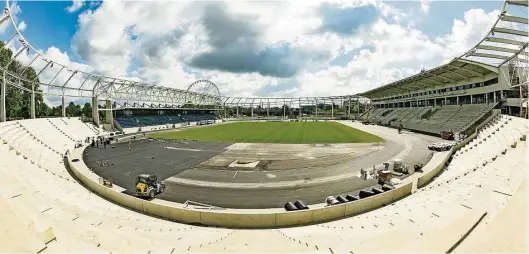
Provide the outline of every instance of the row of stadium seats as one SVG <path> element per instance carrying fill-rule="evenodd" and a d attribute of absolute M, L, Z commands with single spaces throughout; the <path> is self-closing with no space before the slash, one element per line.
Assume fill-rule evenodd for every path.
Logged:
<path fill-rule="evenodd" d="M 13 220 L 4 216 L 0 222 L 0 232 L 8 232 L 9 236 L 3 234 L 2 239 L 14 239 L 9 245 L 0 245 L 0 252 L 63 253 L 81 252 L 100 253 L 133 253 L 155 251 L 170 252 L 175 249 L 180 251 L 225 237 L 231 230 L 208 228 L 202 228 L 197 232 L 192 232 L 196 227 L 164 221 L 127 210 L 100 198 L 77 183 L 67 171 L 59 154 L 50 154 L 49 149 L 33 138 L 18 138 L 19 134 L 8 130 L 21 127 L 19 123 L 10 122 L 0 125 L 0 138 L 8 143 L 0 145 L 0 165 L 2 193 L 0 203 L 9 203 L 8 209 L 4 209 L 1 213 L 12 215 L 14 211 L 21 220 Z M 42 126 L 48 135 L 59 138 L 66 136 L 55 128 Z M 43 243 L 36 240 L 34 236 L 41 238 L 49 233 L 51 228 L 56 241 Z M 63 148 L 62 144 L 57 143 L 55 149 Z M 90 134 L 90 130 L 86 126 L 84 132 Z M 29 125 L 24 119 L 21 124 Z M 181 239 L 185 244 L 178 243 Z M 25 148 L 31 146 L 31 151 Z M 12 228 L 21 230 L 6 230 Z M 74 145 L 72 141 L 68 145 Z"/>
<path fill-rule="evenodd" d="M 371 122 L 398 127 L 401 125 L 405 128 L 434 134 L 438 134 L 443 131 L 464 132 L 482 117 L 492 110 L 497 104 L 465 104 L 461 105 L 453 105 L 438 107 L 421 107 L 399 108 L 376 108 L 363 115 L 362 120 L 368 120 Z"/>
<path fill-rule="evenodd" d="M 456 152 L 450 164 L 445 170 L 437 179 L 442 182 L 461 174 L 463 172 L 474 169 L 492 162 L 497 159 L 502 152 L 515 142 L 520 142 L 520 137 L 525 133 L 529 132 L 528 126 L 523 119 L 515 118 L 499 115 L 494 119 L 485 127 L 479 131 L 477 137 Z"/>
<path fill-rule="evenodd" d="M 406 198 L 388 206 L 346 219 L 296 228 L 251 230 L 239 230 L 192 226 L 158 219 L 126 209 L 103 199 L 84 188 L 70 175 L 61 160 L 63 149 L 75 144 L 69 137 L 80 138 L 93 135 L 93 130 L 78 120 L 65 121 L 69 124 L 56 128 L 45 119 L 41 124 L 42 131 L 34 128 L 35 120 L 0 123 L 0 180 L 0 239 L 9 239 L 0 245 L 0 253 L 22 252 L 27 253 L 135 253 L 268 253 L 272 252 L 293 253 L 325 252 L 330 253 L 371 252 L 445 252 L 486 213 L 485 222 L 494 220 L 510 198 L 493 192 L 498 190 L 512 194 L 522 178 L 512 177 L 523 174 L 528 165 L 526 160 L 527 144 L 519 141 L 515 148 L 509 146 L 512 141 L 518 140 L 522 133 L 527 133 L 527 123 L 522 119 L 501 116 L 480 132 L 477 138 L 461 150 L 452 161 L 450 168 L 433 182 Z M 491 252 L 502 252 L 506 250 L 496 249 Z M 507 149 L 505 155 L 498 151 Z M 495 150 L 485 151 L 494 146 Z M 490 156 L 498 156 L 494 161 Z M 483 160 L 489 160 L 484 166 Z"/>
<path fill-rule="evenodd" d="M 492 129 L 486 129 L 475 141 L 464 148 L 475 147 L 471 152 L 465 152 L 452 161 L 450 170 L 442 174 L 431 183 L 409 197 L 385 207 L 352 218 L 315 225 L 280 230 L 287 238 L 302 244 L 306 243 L 321 249 L 330 247 L 334 253 L 367 252 L 386 252 L 399 253 L 422 252 L 445 252 L 463 235 L 468 231 L 486 214 L 481 223 L 486 224 L 496 218 L 509 199 L 510 194 L 514 193 L 524 179 L 524 170 L 528 165 L 525 155 L 528 151 L 526 141 L 515 148 L 509 146 L 515 141 L 519 141 L 520 134 L 517 130 L 511 139 L 504 141 L 505 135 L 514 129 L 523 129 L 527 132 L 527 124 L 522 120 L 505 123 L 504 134 L 496 133 L 491 135 L 489 142 L 496 142 L 497 150 L 485 151 L 491 145 L 480 142 L 480 138 Z M 476 165 L 459 166 L 464 159 Z M 506 154 L 500 154 L 502 149 L 508 149 Z M 499 190 L 509 195 L 498 194 Z M 494 128 L 502 125 L 498 122 Z M 483 165 L 485 159 L 490 162 Z M 473 156 L 477 156 L 477 160 L 473 160 Z M 471 246 L 477 249 L 481 246 Z M 502 252 L 500 248 L 496 252 Z"/>
<path fill-rule="evenodd" d="M 172 124 L 176 124 L 186 122 L 195 122 L 209 120 L 215 120 L 216 116 L 213 114 L 190 114 L 186 115 L 161 115 L 139 116 L 120 116 L 116 117 L 116 120 L 122 128 L 129 128 L 147 126 L 152 126 Z"/>

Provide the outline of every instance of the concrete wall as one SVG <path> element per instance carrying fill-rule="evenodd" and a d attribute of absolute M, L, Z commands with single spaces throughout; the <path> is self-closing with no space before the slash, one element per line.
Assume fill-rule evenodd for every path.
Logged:
<path fill-rule="evenodd" d="M 393 190 L 361 200 L 340 205 L 297 211 L 288 212 L 281 209 L 267 209 L 251 210 L 237 209 L 215 210 L 197 210 L 185 208 L 180 204 L 159 200 L 148 201 L 124 194 L 124 189 L 118 186 L 110 188 L 99 184 L 99 177 L 88 169 L 82 159 L 83 147 L 71 151 L 68 163 L 73 173 L 90 189 L 107 199 L 137 211 L 176 221 L 188 223 L 198 223 L 206 225 L 239 228 L 258 228 L 302 225 L 338 219 L 358 214 L 384 206 L 411 194 L 413 182 L 400 186 Z M 79 159 L 73 163 L 72 159 Z"/>

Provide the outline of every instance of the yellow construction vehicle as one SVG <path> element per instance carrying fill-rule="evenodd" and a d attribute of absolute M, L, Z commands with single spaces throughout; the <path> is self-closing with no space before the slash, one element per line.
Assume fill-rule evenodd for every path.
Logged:
<path fill-rule="evenodd" d="M 155 195 L 159 194 L 164 192 L 166 187 L 164 183 L 162 182 L 158 182 L 156 176 L 152 174 L 142 174 L 137 177 L 136 186 L 136 190 L 137 196 L 142 197 L 147 197 L 154 198 Z"/>

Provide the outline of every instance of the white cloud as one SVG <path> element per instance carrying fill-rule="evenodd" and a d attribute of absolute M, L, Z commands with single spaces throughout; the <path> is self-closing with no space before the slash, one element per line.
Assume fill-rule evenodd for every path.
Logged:
<path fill-rule="evenodd" d="M 25 22 L 26 21 L 21 21 L 18 26 L 18 30 L 22 32 L 23 31 L 24 31 L 27 26 Z"/>
<path fill-rule="evenodd" d="M 481 9 L 472 9 L 465 12 L 463 20 L 454 19 L 451 32 L 445 36 L 437 38 L 437 43 L 444 46 L 444 55 L 445 59 L 450 59 L 464 53 L 473 47 L 484 37 L 498 17 L 499 11 L 493 11 L 489 13 L 485 13 L 485 11 Z"/>
<path fill-rule="evenodd" d="M 14 20 L 17 20 L 17 16 L 21 13 L 21 10 L 19 6 L 16 2 L 12 2 L 9 7 L 10 11 L 10 15 L 12 16 Z M 12 25 L 10 21 L 11 20 L 7 20 L 1 24 L 0 25 L 0 34 L 3 34 L 7 29 L 9 27 Z M 3 14 L 2 17 L 4 16 Z"/>
<path fill-rule="evenodd" d="M 241 73 L 191 68 L 188 64 L 196 55 L 214 50 L 208 35 L 208 29 L 201 18 L 209 2 L 149 2 L 107 1 L 94 10 L 87 10 L 79 15 L 79 29 L 75 35 L 73 48 L 88 64 L 73 63 L 67 54 L 55 48 L 46 49 L 45 56 L 71 66 L 121 77 L 133 77 L 137 80 L 183 89 L 197 79 L 209 79 L 218 85 L 223 95 L 240 96 L 316 96 L 354 94 L 418 73 L 422 67 L 431 68 L 466 51 L 482 38 L 498 15 L 498 11 L 486 13 L 482 10 L 468 10 L 462 20 L 453 20 L 451 33 L 434 38 L 429 37 L 410 20 L 403 24 L 399 22 L 407 19 L 409 14 L 380 1 L 332 1 L 345 8 L 373 3 L 382 15 L 372 24 L 349 36 L 342 36 L 332 33 L 315 33 L 323 21 L 318 9 L 322 1 L 309 1 L 253 2 L 235 1 L 226 3 L 224 10 L 236 21 L 238 17 L 248 17 L 246 24 L 255 26 L 248 30 L 242 30 L 249 34 L 258 31 L 258 35 L 249 38 L 256 41 L 255 54 L 270 46 L 286 43 L 299 52 L 326 53 L 316 59 L 302 58 L 303 64 L 295 76 L 282 78 L 261 75 L 255 72 Z M 339 66 L 332 66 L 329 62 L 346 52 L 354 52 L 351 58 Z M 54 82 L 64 82 L 68 77 L 67 73 L 61 73 Z M 429 12 L 429 3 L 421 1 L 422 11 Z M 43 80 L 53 78 L 54 72 L 43 73 Z M 246 37 L 236 37 L 234 41 L 249 39 Z M 83 82 L 80 77 L 74 82 Z M 234 31 L 220 31 L 225 33 Z"/>
<path fill-rule="evenodd" d="M 72 5 L 68 6 L 66 9 L 67 12 L 72 13 L 76 12 L 82 8 L 84 4 L 84 0 L 73 0 L 72 3 Z"/>

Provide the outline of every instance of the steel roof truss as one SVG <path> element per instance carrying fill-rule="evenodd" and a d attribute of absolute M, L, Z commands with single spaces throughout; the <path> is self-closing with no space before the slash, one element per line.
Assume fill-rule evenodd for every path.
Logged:
<path fill-rule="evenodd" d="M 494 54 L 486 53 L 480 53 L 474 52 L 476 53 L 471 53 L 470 56 L 480 57 L 487 58 L 501 59 L 504 60 L 508 58 L 508 56 Z"/>
<path fill-rule="evenodd" d="M 452 69 L 450 73 L 453 75 L 457 76 L 461 78 L 461 80 L 466 80 L 470 78 L 470 77 L 457 72 L 457 71 L 461 69 L 454 68 L 456 69 Z"/>
<path fill-rule="evenodd" d="M 507 15 L 503 15 L 501 18 L 502 21 L 515 22 L 515 23 L 528 24 L 528 19 L 526 18 L 514 16 Z"/>
<path fill-rule="evenodd" d="M 529 36 L 527 31 L 518 30 L 514 29 L 506 28 L 496 27 L 492 29 L 492 32 L 497 33 L 501 33 L 515 35 L 522 36 L 526 37 Z"/>
<path fill-rule="evenodd" d="M 526 6 L 527 8 L 528 4 L 528 1 L 526 0 L 507 0 L 506 2 L 509 4 L 522 6 Z"/>
<path fill-rule="evenodd" d="M 525 44 L 524 42 L 516 40 L 502 38 L 492 37 L 486 37 L 485 40 L 486 41 L 498 43 L 508 44 L 513 45 L 521 46 Z"/>
<path fill-rule="evenodd" d="M 456 68 L 461 71 L 466 72 L 471 74 L 471 76 L 469 78 L 477 76 L 480 77 L 484 76 L 483 75 L 482 73 L 469 69 L 463 67 L 467 64 L 464 64 L 464 65 L 460 67 L 461 66 L 451 65 L 452 66 Z"/>
<path fill-rule="evenodd" d="M 456 79 L 452 77 L 454 72 L 452 71 L 449 71 L 442 73 L 437 76 L 439 76 L 447 80 L 452 83 L 460 81 L 462 79 Z M 452 76 L 447 76 L 447 75 L 451 75 Z M 460 77 L 459 75 L 458 77 Z"/>
<path fill-rule="evenodd" d="M 482 49 L 485 50 L 496 51 L 510 53 L 515 53 L 519 51 L 520 50 L 507 48 L 494 46 L 488 45 L 479 45 L 475 47 L 478 49 Z M 523 53 L 527 53 L 525 52 L 520 52 Z"/>

